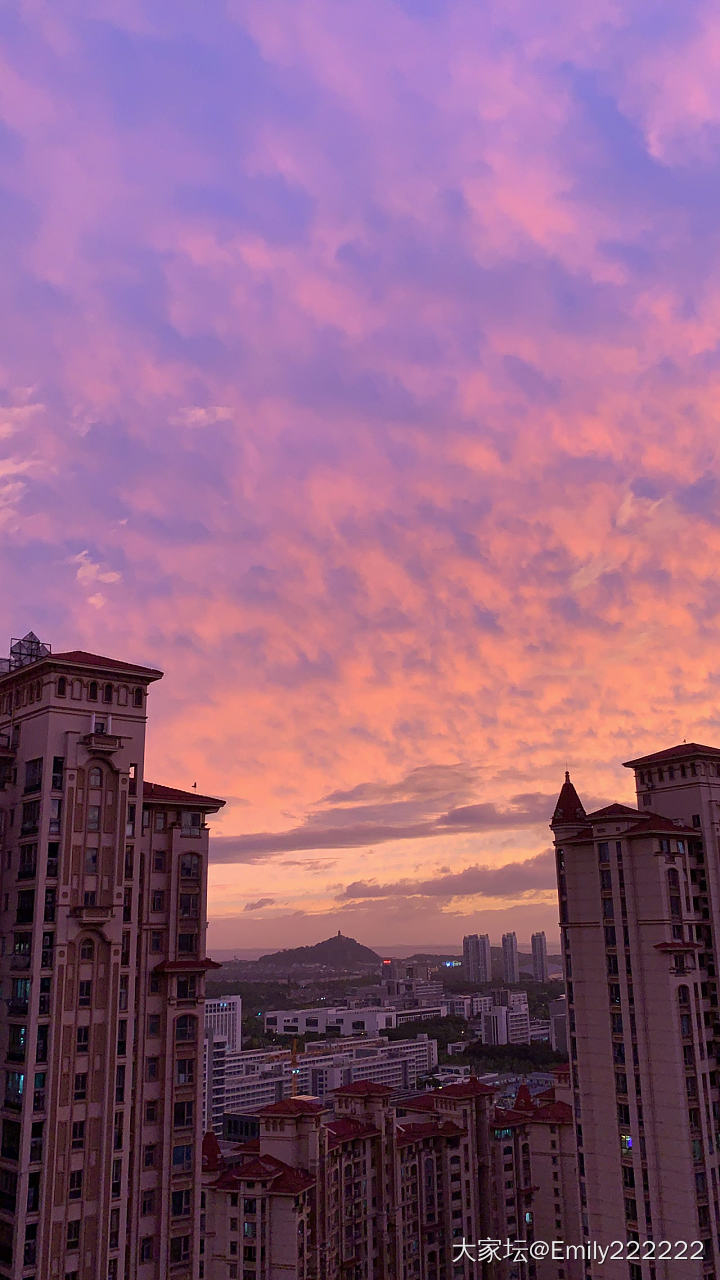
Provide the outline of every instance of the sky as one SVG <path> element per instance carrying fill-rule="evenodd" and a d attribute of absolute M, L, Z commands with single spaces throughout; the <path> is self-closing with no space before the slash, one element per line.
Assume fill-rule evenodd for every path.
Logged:
<path fill-rule="evenodd" d="M 546 0 L 213 0 L 8 0 L 0 9 L 0 613 L 7 638 L 33 630 L 57 649 L 82 648 L 164 668 L 151 692 L 147 777 L 228 798 L 211 838 L 210 946 L 238 949 L 314 942 L 339 930 L 369 944 L 458 943 L 466 931 L 558 934 L 548 822 L 567 767 L 586 806 L 633 798 L 624 759 L 686 739 L 720 744 L 718 653 L 720 526 L 720 10 L 708 0 Z"/>

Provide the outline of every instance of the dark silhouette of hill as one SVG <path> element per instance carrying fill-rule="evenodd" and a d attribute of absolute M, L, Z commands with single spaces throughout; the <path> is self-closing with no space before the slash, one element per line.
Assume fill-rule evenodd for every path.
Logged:
<path fill-rule="evenodd" d="M 301 967 L 319 966 L 336 970 L 352 970 L 362 968 L 377 968 L 381 963 L 381 958 L 377 953 L 353 939 L 339 934 L 311 946 L 302 946 L 264 955 L 257 962 L 258 966 L 271 967 L 286 970 L 290 967 Z"/>

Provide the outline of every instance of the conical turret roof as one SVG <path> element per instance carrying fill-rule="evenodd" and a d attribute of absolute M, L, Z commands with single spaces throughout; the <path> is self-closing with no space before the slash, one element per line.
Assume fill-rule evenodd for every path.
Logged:
<path fill-rule="evenodd" d="M 565 780 L 561 788 L 551 823 L 552 827 L 567 825 L 575 825 L 584 823 L 586 819 L 586 813 L 573 784 L 570 780 L 569 772 L 565 771 Z"/>

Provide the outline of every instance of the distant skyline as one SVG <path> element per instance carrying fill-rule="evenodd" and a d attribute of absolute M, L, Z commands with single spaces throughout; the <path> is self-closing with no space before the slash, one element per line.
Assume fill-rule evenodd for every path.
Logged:
<path fill-rule="evenodd" d="M 622 760 L 687 739 L 719 744 L 720 287 L 711 265 L 717 254 L 720 11 L 707 0 L 651 8 L 638 0 L 524 5 L 468 0 L 223 0 L 215 6 L 142 0 L 97 0 L 88 17 L 82 5 L 9 5 L 0 12 L 0 302 L 0 620 L 6 639 L 32 629 L 58 649 L 82 648 L 162 667 L 167 676 L 151 693 L 147 776 L 228 799 L 212 829 L 209 946 L 224 949 L 308 944 L 341 929 L 372 946 L 467 934 L 546 931 L 551 952 L 558 934 L 549 820 L 567 767 L 586 807 L 635 798 Z"/>

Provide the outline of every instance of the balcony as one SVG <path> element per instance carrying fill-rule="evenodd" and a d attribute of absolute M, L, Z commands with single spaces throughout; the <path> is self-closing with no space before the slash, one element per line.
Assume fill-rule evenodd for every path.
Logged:
<path fill-rule="evenodd" d="M 20 1015 L 28 1013 L 28 998 L 9 998 L 7 1001 L 8 1013 L 11 1015 Z"/>
<path fill-rule="evenodd" d="M 10 958 L 10 969 L 17 971 L 26 971 L 30 969 L 31 965 L 31 958 L 29 954 L 17 954 L 13 953 Z"/>
<path fill-rule="evenodd" d="M 103 923 L 109 920 L 113 915 L 114 908 L 111 903 L 84 903 L 71 907 L 69 914 L 74 918 L 79 920 L 86 924 Z"/>
<path fill-rule="evenodd" d="M 80 743 L 93 753 L 111 754 L 119 750 L 121 746 L 121 738 L 117 735 L 101 732 L 93 731 L 80 738 Z"/>

